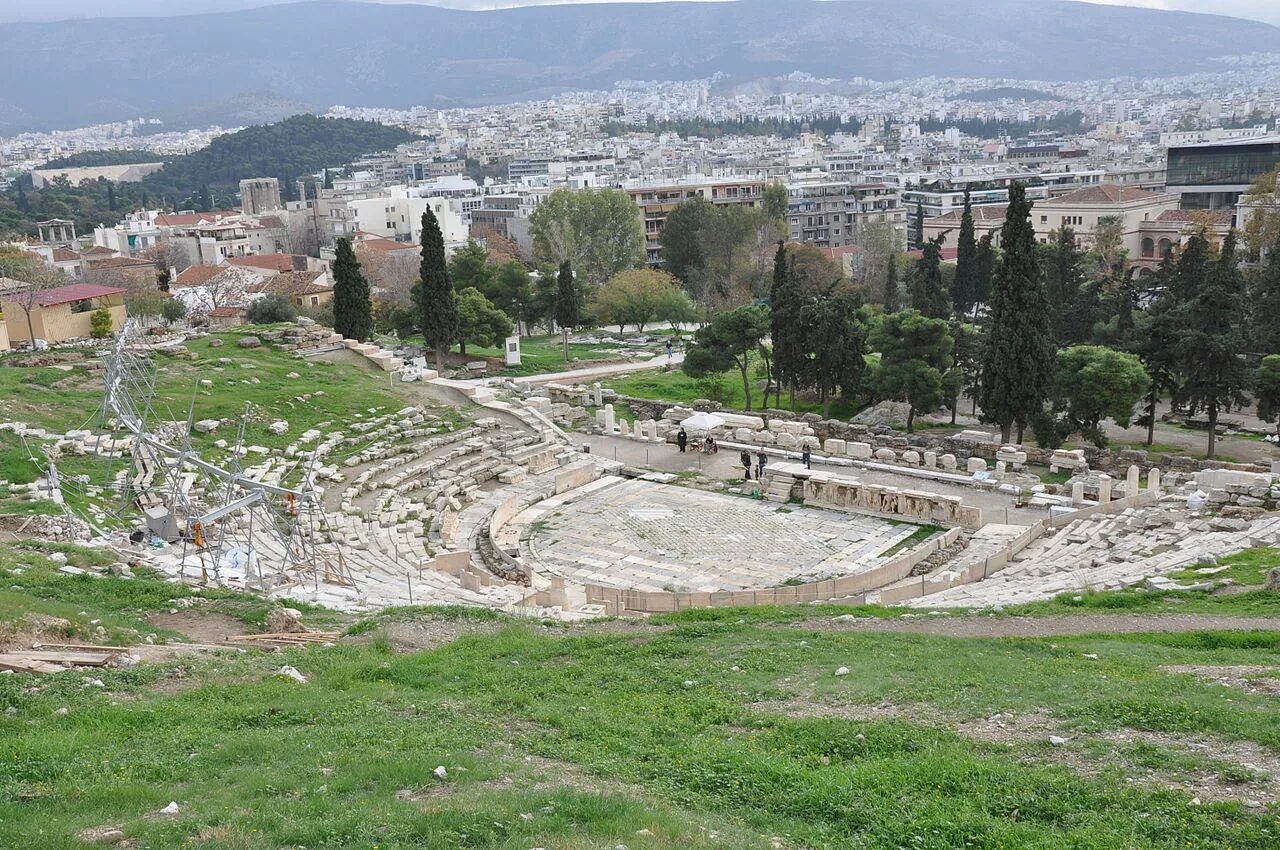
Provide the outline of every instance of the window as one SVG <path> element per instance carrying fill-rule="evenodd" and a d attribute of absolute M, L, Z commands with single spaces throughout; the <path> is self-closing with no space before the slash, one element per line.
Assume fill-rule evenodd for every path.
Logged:
<path fill-rule="evenodd" d="M 1153 257 L 1155 252 L 1155 245 L 1153 240 L 1149 237 L 1144 237 L 1141 242 L 1141 255 L 1146 258 Z"/>
<path fill-rule="evenodd" d="M 310 302 L 311 306 L 319 306 L 319 300 L 318 296 L 310 296 Z"/>
<path fill-rule="evenodd" d="M 1048 219 L 1048 215 L 1042 215 L 1041 218 L 1041 222 L 1042 224 L 1046 224 Z"/>

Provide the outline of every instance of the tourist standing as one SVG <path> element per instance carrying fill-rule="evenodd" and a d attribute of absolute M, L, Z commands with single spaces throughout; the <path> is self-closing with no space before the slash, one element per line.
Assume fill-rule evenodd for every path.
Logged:
<path fill-rule="evenodd" d="M 751 480 L 751 457 L 748 451 L 745 449 L 741 451 L 740 461 L 744 469 L 744 479 L 748 481 Z"/>
<path fill-rule="evenodd" d="M 680 453 L 685 453 L 688 441 L 688 436 L 683 426 L 678 433 L 677 438 L 677 444 Z"/>
<path fill-rule="evenodd" d="M 802 460 L 806 468 L 807 469 L 811 469 L 811 448 L 806 444 L 802 452 Z"/>
<path fill-rule="evenodd" d="M 757 480 L 762 480 L 763 475 L 767 462 L 767 456 L 764 449 L 760 448 L 757 453 Z"/>
<path fill-rule="evenodd" d="M 673 345 L 671 340 L 667 339 L 665 343 L 666 352 L 668 360 L 672 359 L 673 349 Z"/>

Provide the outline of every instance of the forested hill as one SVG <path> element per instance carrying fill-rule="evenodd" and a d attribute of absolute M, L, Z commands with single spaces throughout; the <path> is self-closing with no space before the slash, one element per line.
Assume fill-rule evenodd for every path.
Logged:
<path fill-rule="evenodd" d="M 74 219 L 81 234 L 90 232 L 96 224 L 114 225 L 126 212 L 139 206 L 204 209 L 231 205 L 240 179 L 273 176 L 281 180 L 282 196 L 289 198 L 296 178 L 343 165 L 368 154 L 392 149 L 417 137 L 407 131 L 372 122 L 298 115 L 275 124 L 255 126 L 215 138 L 209 146 L 194 153 L 171 158 L 163 169 L 146 177 L 142 183 L 121 183 L 108 190 L 105 183 L 70 186 L 53 185 L 36 191 L 25 179 L 0 196 L 0 238 L 36 234 L 35 222 L 55 217 Z M 97 164 L 98 155 L 118 153 L 98 151 L 60 161 L 55 167 L 71 167 L 70 163 Z"/>
<path fill-rule="evenodd" d="M 319 118 L 313 115 L 297 115 L 277 123 L 250 127 L 237 132 L 217 137 L 206 148 L 173 159 L 160 171 L 147 177 L 144 183 L 150 191 L 170 197 L 184 197 L 203 188 L 234 189 L 241 179 L 256 177 L 277 177 L 284 188 L 299 176 L 342 165 L 371 153 L 392 149 L 417 137 L 407 131 L 373 122 L 339 118 Z"/>
<path fill-rule="evenodd" d="M 160 155 L 146 150 L 92 150 L 50 160 L 41 169 L 93 167 L 159 162 L 165 158 Z"/>

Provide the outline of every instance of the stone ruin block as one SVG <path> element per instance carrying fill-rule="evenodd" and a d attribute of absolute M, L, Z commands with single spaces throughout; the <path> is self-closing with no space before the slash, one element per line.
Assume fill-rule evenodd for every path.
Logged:
<path fill-rule="evenodd" d="M 903 463 L 913 466 L 919 466 L 921 459 L 920 453 L 915 450 L 909 450 L 904 452 L 901 459 Z"/>
<path fill-rule="evenodd" d="M 788 431 L 784 431 L 778 434 L 777 439 L 777 445 L 781 448 L 797 448 L 798 442 L 796 435 Z"/>
<path fill-rule="evenodd" d="M 939 462 L 942 469 L 948 471 L 955 471 L 957 468 L 957 457 L 953 454 L 947 453 L 939 456 Z"/>
<path fill-rule="evenodd" d="M 846 444 L 846 454 L 851 458 L 859 460 L 870 460 L 873 456 L 873 450 L 871 444 L 863 442 L 854 441 Z"/>
<path fill-rule="evenodd" d="M 897 455 L 892 449 L 886 448 L 875 449 L 874 456 L 876 460 L 887 463 L 894 463 L 897 459 Z"/>
<path fill-rule="evenodd" d="M 755 433 L 749 428 L 739 428 L 734 431 L 734 439 L 739 442 L 752 442 Z"/>
<path fill-rule="evenodd" d="M 967 459 L 966 469 L 969 474 L 987 471 L 987 463 L 985 459 L 977 457 L 971 457 Z"/>
<path fill-rule="evenodd" d="M 816 436 L 807 435 L 801 437 L 797 440 L 799 448 L 803 449 L 807 448 L 813 451 L 820 449 L 820 442 Z"/>
<path fill-rule="evenodd" d="M 834 438 L 829 438 L 823 446 L 823 450 L 829 455 L 836 456 L 841 456 L 845 454 L 846 446 L 847 445 L 845 440 Z"/>

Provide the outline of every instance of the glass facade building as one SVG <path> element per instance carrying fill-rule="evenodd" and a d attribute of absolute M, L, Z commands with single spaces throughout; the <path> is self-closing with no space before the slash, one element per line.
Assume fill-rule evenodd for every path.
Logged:
<path fill-rule="evenodd" d="M 1185 209 L 1219 209 L 1233 207 L 1240 196 L 1263 174 L 1280 166 L 1280 137 L 1273 136 L 1264 138 L 1246 139 L 1169 148 L 1168 154 L 1167 190 L 1180 195 L 1181 206 Z"/>

